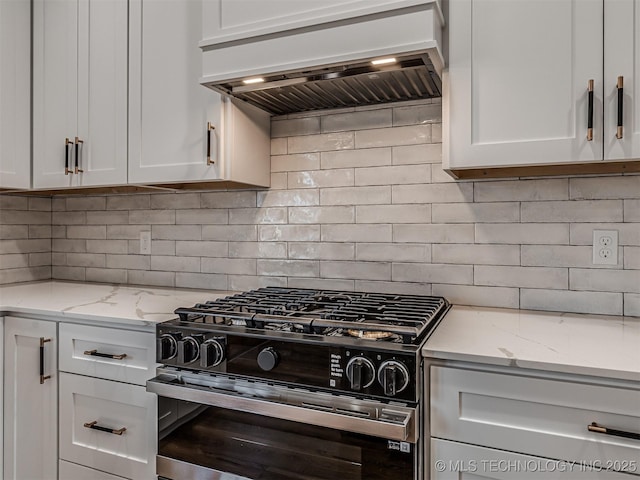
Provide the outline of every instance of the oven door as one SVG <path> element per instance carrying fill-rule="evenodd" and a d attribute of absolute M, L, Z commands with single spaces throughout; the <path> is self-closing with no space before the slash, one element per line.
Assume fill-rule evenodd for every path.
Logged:
<path fill-rule="evenodd" d="M 164 372 L 147 383 L 147 390 L 159 395 L 159 434 L 157 464 L 157 475 L 169 479 L 245 480 L 411 480 L 420 478 L 417 407 L 398 405 L 222 377 Z"/>

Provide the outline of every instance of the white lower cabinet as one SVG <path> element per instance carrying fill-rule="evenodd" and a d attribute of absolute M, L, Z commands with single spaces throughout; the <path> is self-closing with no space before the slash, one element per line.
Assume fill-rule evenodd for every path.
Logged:
<path fill-rule="evenodd" d="M 5 317 L 4 348 L 4 478 L 8 480 L 31 480 L 56 479 L 58 458 L 57 445 L 58 407 L 57 386 L 57 339 L 56 334 L 57 326 L 55 322 L 13 317 Z"/>
<path fill-rule="evenodd" d="M 145 387 L 67 373 L 62 372 L 60 378 L 60 459 L 72 462 L 130 479 L 151 479 L 155 473 L 155 453 L 153 447 L 157 436 L 156 421 L 157 415 L 156 396 L 146 392 Z"/>
<path fill-rule="evenodd" d="M 110 474 L 89 468 L 73 463 L 62 460 L 59 463 L 59 480 L 122 480 L 122 477 L 115 476 Z"/>

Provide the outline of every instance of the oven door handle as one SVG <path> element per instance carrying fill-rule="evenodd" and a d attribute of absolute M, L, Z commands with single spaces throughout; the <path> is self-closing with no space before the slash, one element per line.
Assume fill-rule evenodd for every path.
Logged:
<path fill-rule="evenodd" d="M 311 402 L 305 402 L 300 406 L 263 399 L 226 390 L 222 391 L 207 386 L 180 384 L 164 380 L 160 376 L 147 381 L 146 390 L 160 396 L 233 410 L 339 430 L 404 442 L 416 443 L 418 434 L 418 408 L 390 405 L 379 402 L 367 402 L 371 405 L 375 404 L 371 411 L 375 412 L 375 419 L 372 414 L 318 405 Z"/>

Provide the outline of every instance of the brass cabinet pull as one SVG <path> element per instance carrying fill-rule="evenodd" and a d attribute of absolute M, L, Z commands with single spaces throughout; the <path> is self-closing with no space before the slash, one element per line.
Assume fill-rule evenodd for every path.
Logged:
<path fill-rule="evenodd" d="M 69 158 L 71 150 L 71 145 L 75 144 L 68 138 L 66 138 L 65 141 L 65 175 L 73 174 L 73 171 L 69 168 L 70 164 Z"/>
<path fill-rule="evenodd" d="M 624 91 L 623 87 L 624 81 L 623 76 L 618 76 L 617 81 L 617 97 L 618 103 L 617 122 L 617 126 L 616 139 L 623 139 L 623 109 Z"/>
<path fill-rule="evenodd" d="M 84 355 L 101 357 L 105 358 L 109 358 L 118 360 L 122 360 L 126 358 L 128 354 L 109 354 L 98 352 L 98 351 L 94 349 L 95 350 L 90 350 L 84 351 Z"/>
<path fill-rule="evenodd" d="M 94 421 L 90 422 L 84 423 L 84 427 L 87 428 L 91 429 L 105 432 L 117 435 L 122 435 L 127 429 L 123 427 L 119 429 L 114 429 L 97 425 L 97 421 Z"/>
<path fill-rule="evenodd" d="M 595 422 L 593 422 L 587 426 L 587 429 L 592 432 L 621 437 L 633 439 L 640 440 L 640 433 L 629 432 L 621 430 L 612 429 L 599 425 Z"/>
<path fill-rule="evenodd" d="M 40 368 L 39 370 L 40 384 L 44 384 L 45 380 L 51 379 L 51 375 L 45 375 L 44 372 L 44 347 L 46 342 L 51 342 L 51 338 L 40 337 L 39 352 L 39 364 Z"/>
<path fill-rule="evenodd" d="M 75 164 L 74 173 L 77 174 L 84 171 L 84 170 L 79 168 L 79 144 L 84 143 L 82 139 L 81 141 L 78 137 L 75 137 Z"/>
<path fill-rule="evenodd" d="M 207 165 L 210 165 L 215 164 L 215 160 L 211 160 L 211 132 L 215 130 L 215 128 L 209 121 L 207 124 Z"/>
<path fill-rule="evenodd" d="M 593 141 L 593 127 L 594 105 L 594 80 L 590 79 L 588 83 L 588 115 L 587 138 L 586 136 L 587 141 Z"/>

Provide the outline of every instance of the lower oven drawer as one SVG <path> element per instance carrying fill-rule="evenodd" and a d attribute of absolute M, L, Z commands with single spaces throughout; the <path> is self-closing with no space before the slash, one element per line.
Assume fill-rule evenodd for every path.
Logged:
<path fill-rule="evenodd" d="M 60 455 L 61 459 L 134 480 L 155 478 L 155 449 L 157 437 L 157 411 L 155 395 L 146 392 L 143 387 L 66 373 L 60 373 Z"/>
<path fill-rule="evenodd" d="M 640 467 L 640 439 L 627 438 L 589 431 L 588 426 L 594 422 L 610 429 L 640 434 L 640 389 L 615 387 L 454 368 L 433 366 L 430 371 L 430 436 L 567 461 L 616 466 L 633 465 Z"/>
<path fill-rule="evenodd" d="M 59 463 L 59 480 L 123 480 L 123 477 L 116 476 L 103 472 L 76 464 L 61 460 Z"/>

